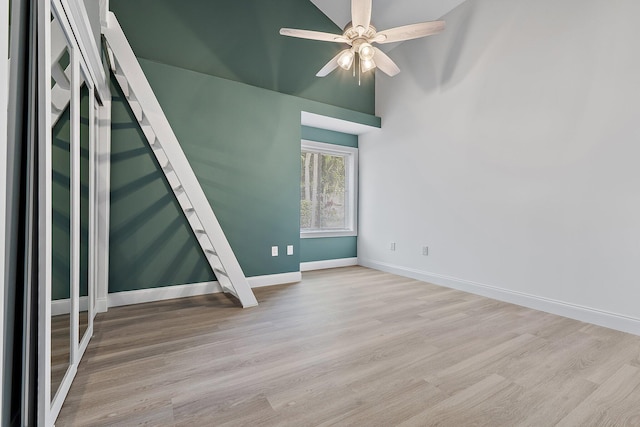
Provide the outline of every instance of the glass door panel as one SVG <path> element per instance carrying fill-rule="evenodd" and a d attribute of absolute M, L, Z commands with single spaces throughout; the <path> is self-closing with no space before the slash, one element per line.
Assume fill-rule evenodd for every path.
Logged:
<path fill-rule="evenodd" d="M 52 18 L 51 26 L 52 36 L 51 105 L 52 125 L 52 233 L 51 316 L 51 395 L 53 399 L 70 365 L 71 349 L 71 295 L 72 273 L 72 229 L 71 135 L 71 92 L 72 72 L 71 57 L 72 53 L 57 19 Z"/>
<path fill-rule="evenodd" d="M 79 293 L 79 342 L 81 342 L 89 325 L 89 295 L 90 273 L 89 260 L 90 244 L 89 240 L 90 232 L 90 209 L 89 205 L 91 189 L 90 188 L 90 158 L 89 154 L 90 148 L 90 101 L 93 96 L 81 72 L 80 105 L 80 270 Z"/>

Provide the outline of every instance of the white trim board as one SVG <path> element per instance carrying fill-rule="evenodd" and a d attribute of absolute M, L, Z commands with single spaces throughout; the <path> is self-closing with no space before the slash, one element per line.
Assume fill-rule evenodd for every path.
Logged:
<path fill-rule="evenodd" d="M 60 0 L 72 29 L 80 51 L 88 67 L 88 71 L 96 85 L 97 92 L 101 100 L 107 100 L 111 98 L 108 76 L 105 73 L 99 51 L 97 47 L 100 44 L 95 40 L 93 32 L 90 26 L 87 12 L 83 1 L 75 0 Z"/>
<path fill-rule="evenodd" d="M 358 265 L 358 258 L 347 258 L 317 261 L 305 262 L 300 263 L 300 268 L 301 272 L 318 270 L 336 268 L 342 267 L 353 266 Z"/>
<path fill-rule="evenodd" d="M 100 313 L 107 312 L 108 308 L 108 297 L 103 297 L 105 298 L 96 298 L 96 308 L 95 306 L 96 313 Z"/>
<path fill-rule="evenodd" d="M 108 294 L 107 301 L 108 307 L 113 307 L 151 302 L 179 298 L 222 292 L 221 288 L 216 280 L 211 282 L 207 282 L 169 286 L 111 293 Z"/>
<path fill-rule="evenodd" d="M 113 307 L 152 302 L 222 292 L 222 289 L 217 281 L 206 282 L 180 285 L 166 286 L 162 287 L 110 293 L 107 298 L 107 307 Z M 297 282 L 301 280 L 301 272 L 291 272 L 278 274 L 250 277 L 247 280 L 252 288 L 264 287 Z"/>
<path fill-rule="evenodd" d="M 301 113 L 301 125 L 330 130 L 353 135 L 360 135 L 380 129 L 379 127 L 369 125 L 360 123 L 357 123 L 346 120 L 303 111 Z"/>
<path fill-rule="evenodd" d="M 248 277 L 247 279 L 251 287 L 252 288 L 256 288 L 261 287 L 278 285 L 299 282 L 302 278 L 300 271 L 296 272 L 284 273 L 277 274 Z"/>
<path fill-rule="evenodd" d="M 640 319 L 596 309 L 506 289 L 471 281 L 434 273 L 427 272 L 368 259 L 359 258 L 359 265 L 401 276 L 407 277 L 445 287 L 459 290 L 549 313 L 632 334 L 640 335 Z"/>
<path fill-rule="evenodd" d="M 71 300 L 67 298 L 68 299 L 52 300 L 51 303 L 51 316 L 61 315 L 70 313 Z M 79 311 L 81 312 L 89 310 L 89 306 L 88 302 L 89 300 L 87 296 L 80 296 L 79 299 Z"/>

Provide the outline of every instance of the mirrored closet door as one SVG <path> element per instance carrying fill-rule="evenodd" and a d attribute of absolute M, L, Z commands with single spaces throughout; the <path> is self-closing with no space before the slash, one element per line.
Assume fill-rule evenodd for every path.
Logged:
<path fill-rule="evenodd" d="M 50 73 L 42 72 L 50 94 L 50 102 L 45 115 L 51 131 L 44 140 L 49 149 L 43 151 L 44 165 L 51 184 L 42 186 L 41 195 L 43 216 L 48 218 L 50 244 L 41 248 L 41 256 L 50 261 L 50 270 L 42 275 L 41 318 L 39 326 L 41 337 L 39 384 L 39 425 L 52 426 L 61 409 L 83 355 L 93 334 L 93 319 L 95 315 L 95 213 L 95 146 L 97 142 L 96 99 L 95 86 L 69 24 L 61 2 L 51 1 L 49 47 Z"/>
<path fill-rule="evenodd" d="M 95 165 L 93 153 L 94 153 L 93 135 L 96 131 L 94 124 L 94 105 L 95 100 L 93 87 L 86 71 L 81 66 L 80 108 L 79 175 L 80 195 L 79 199 L 80 205 L 80 227 L 79 290 L 78 319 L 79 325 L 77 338 L 81 353 L 83 353 L 90 337 L 88 333 L 93 323 L 94 304 L 92 303 L 95 293 L 93 287 L 88 285 L 96 281 L 92 278 L 93 270 L 93 264 L 89 260 L 94 259 L 93 230 L 94 223 L 91 219 L 93 212 L 92 206 L 94 199 L 94 182 L 92 178 Z"/>
<path fill-rule="evenodd" d="M 72 111 L 74 90 L 72 86 L 73 74 L 73 50 L 65 36 L 59 20 L 52 15 L 51 24 L 52 45 L 51 50 L 51 179 L 52 220 L 51 271 L 51 342 L 50 359 L 51 369 L 50 378 L 51 398 L 54 399 L 71 364 L 72 282 L 73 278 L 72 259 L 72 223 L 73 219 L 72 192 Z"/>

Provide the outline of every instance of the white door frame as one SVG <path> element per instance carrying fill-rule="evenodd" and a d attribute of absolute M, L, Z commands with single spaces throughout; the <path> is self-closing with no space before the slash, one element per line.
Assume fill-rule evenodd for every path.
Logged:
<path fill-rule="evenodd" d="M 96 264 L 96 247 L 95 218 L 96 213 L 95 204 L 96 183 L 94 176 L 96 168 L 95 157 L 95 150 L 96 136 L 98 132 L 94 118 L 95 112 L 95 84 L 91 79 L 85 64 L 80 62 L 80 70 L 88 90 L 89 114 L 88 118 L 89 126 L 89 166 L 89 193 L 88 202 L 89 206 L 88 243 L 88 291 L 87 298 L 88 324 L 83 336 L 79 337 L 79 312 L 83 310 L 82 304 L 80 304 L 79 287 L 80 280 L 78 280 L 77 289 L 71 296 L 77 300 L 75 314 L 78 320 L 75 338 L 77 345 L 76 357 L 74 362 L 79 364 L 93 333 L 93 323 L 95 315 L 94 299 L 96 283 L 95 276 Z M 77 187 L 78 229 L 78 243 L 81 239 L 80 234 L 81 221 L 80 216 L 80 206 L 81 190 L 80 186 L 81 178 L 80 174 L 81 148 L 80 136 L 78 131 L 77 159 L 77 170 L 78 174 Z M 78 278 L 80 266 L 78 253 Z M 80 113 L 80 101 L 78 102 L 78 112 Z M 78 244 L 78 251 L 81 245 Z M 78 122 L 78 130 L 80 127 Z"/>
<path fill-rule="evenodd" d="M 51 108 L 51 92 L 50 88 L 51 74 L 51 28 L 50 19 L 52 11 L 50 2 L 46 0 L 39 0 L 38 5 L 38 62 L 40 66 L 38 73 L 38 86 L 41 97 L 38 107 L 39 121 L 39 180 L 38 184 L 39 192 L 39 209 L 38 286 L 39 290 L 38 337 L 38 424 L 44 426 L 49 425 L 51 393 L 51 338 L 50 334 L 51 326 L 51 275 L 52 255 L 51 251 L 52 237 L 52 181 L 50 175 L 52 163 Z"/>
<path fill-rule="evenodd" d="M 96 272 L 96 284 L 95 307 L 96 312 L 106 312 L 108 308 L 109 253 L 110 194 L 111 123 L 111 99 L 102 99 L 102 105 L 98 106 L 98 126 L 96 135 L 97 141 L 95 146 L 96 168 L 95 178 L 96 182 L 96 194 L 95 207 L 97 211 L 95 227 L 96 239 Z"/>

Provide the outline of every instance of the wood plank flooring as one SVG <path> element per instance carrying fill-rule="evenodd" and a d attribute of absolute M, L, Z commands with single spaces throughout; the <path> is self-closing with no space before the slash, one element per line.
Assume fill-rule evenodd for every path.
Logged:
<path fill-rule="evenodd" d="M 94 335 L 60 415 L 56 426 L 149 425 L 160 426 L 427 426 L 431 425 L 452 426 L 571 426 L 640 425 L 640 337 L 360 267 L 303 273 L 302 283 L 255 289 L 260 306 L 241 310 L 231 299 L 219 294 L 115 308 L 97 317 Z"/>

